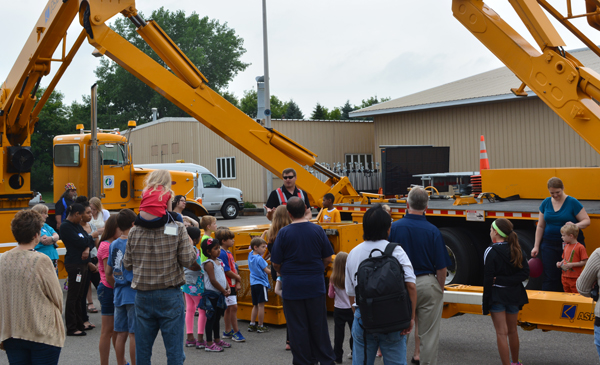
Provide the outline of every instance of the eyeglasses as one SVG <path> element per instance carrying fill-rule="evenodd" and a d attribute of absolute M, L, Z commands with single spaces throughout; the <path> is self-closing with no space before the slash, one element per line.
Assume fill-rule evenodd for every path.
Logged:
<path fill-rule="evenodd" d="M 286 180 L 295 178 L 295 176 L 291 175 L 293 176 L 283 176 L 283 179 Z"/>

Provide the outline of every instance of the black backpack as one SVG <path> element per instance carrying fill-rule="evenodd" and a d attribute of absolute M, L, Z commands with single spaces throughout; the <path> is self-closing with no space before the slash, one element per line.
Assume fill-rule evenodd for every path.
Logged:
<path fill-rule="evenodd" d="M 389 243 L 386 247 L 384 252 L 378 249 L 373 249 L 368 258 L 361 262 L 355 275 L 358 283 L 355 289 L 356 299 L 361 314 L 364 332 L 386 334 L 403 330 L 410 327 L 412 311 L 410 298 L 405 286 L 404 271 L 400 263 L 392 254 L 398 243 Z M 380 256 L 372 257 L 375 251 L 381 252 Z"/>

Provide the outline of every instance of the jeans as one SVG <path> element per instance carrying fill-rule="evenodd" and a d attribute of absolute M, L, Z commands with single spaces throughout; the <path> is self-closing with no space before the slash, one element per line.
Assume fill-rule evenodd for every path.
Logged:
<path fill-rule="evenodd" d="M 20 339 L 10 338 L 3 342 L 4 347 L 7 354 L 8 360 L 11 365 L 54 365 L 58 364 L 61 348 L 45 344 Z"/>
<path fill-rule="evenodd" d="M 136 343 L 136 363 L 139 365 L 151 364 L 152 350 L 153 344 L 160 329 L 166 351 L 168 365 L 182 365 L 185 359 L 184 348 L 184 335 L 185 307 L 182 293 L 179 288 L 146 291 L 137 291 L 135 300 L 136 320 L 136 331 L 135 335 Z"/>
<path fill-rule="evenodd" d="M 542 240 L 540 250 L 543 267 L 543 277 L 542 290 L 545 291 L 563 292 L 563 287 L 561 279 L 562 269 L 556 267 L 556 263 L 562 260 L 562 256 L 563 250 L 561 241 Z"/>
<path fill-rule="evenodd" d="M 353 345 L 352 360 L 352 365 L 361 365 L 365 364 L 365 340 L 366 342 L 366 365 L 373 365 L 378 347 L 380 348 L 386 365 L 406 365 L 407 335 L 401 335 L 399 331 L 386 334 L 366 334 L 362 328 L 362 320 L 360 314 L 360 309 L 357 307 L 355 311 L 355 316 L 352 328 Z"/>
<path fill-rule="evenodd" d="M 594 326 L 594 342 L 596 346 L 597 351 L 600 358 L 600 326 Z"/>

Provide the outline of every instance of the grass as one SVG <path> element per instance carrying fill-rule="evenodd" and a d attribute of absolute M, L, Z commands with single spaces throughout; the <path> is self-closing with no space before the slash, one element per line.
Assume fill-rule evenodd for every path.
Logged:
<path fill-rule="evenodd" d="M 54 195 L 53 191 L 48 191 L 50 192 L 40 192 L 42 195 L 42 200 L 46 203 L 53 203 L 54 201 Z"/>

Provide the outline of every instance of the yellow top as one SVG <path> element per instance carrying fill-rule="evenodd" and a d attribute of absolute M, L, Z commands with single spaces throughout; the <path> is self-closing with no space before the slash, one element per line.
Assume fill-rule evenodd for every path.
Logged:
<path fill-rule="evenodd" d="M 337 223 L 341 222 L 341 216 L 339 211 L 335 208 L 331 209 L 333 210 L 329 210 L 325 209 L 321 217 L 320 222 L 321 223 Z"/>
<path fill-rule="evenodd" d="M 49 257 L 39 252 L 10 250 L 0 256 L 0 343 L 10 337 L 59 347 L 63 347 L 65 339 L 65 329 L 62 318 L 63 294 L 53 265 Z"/>

